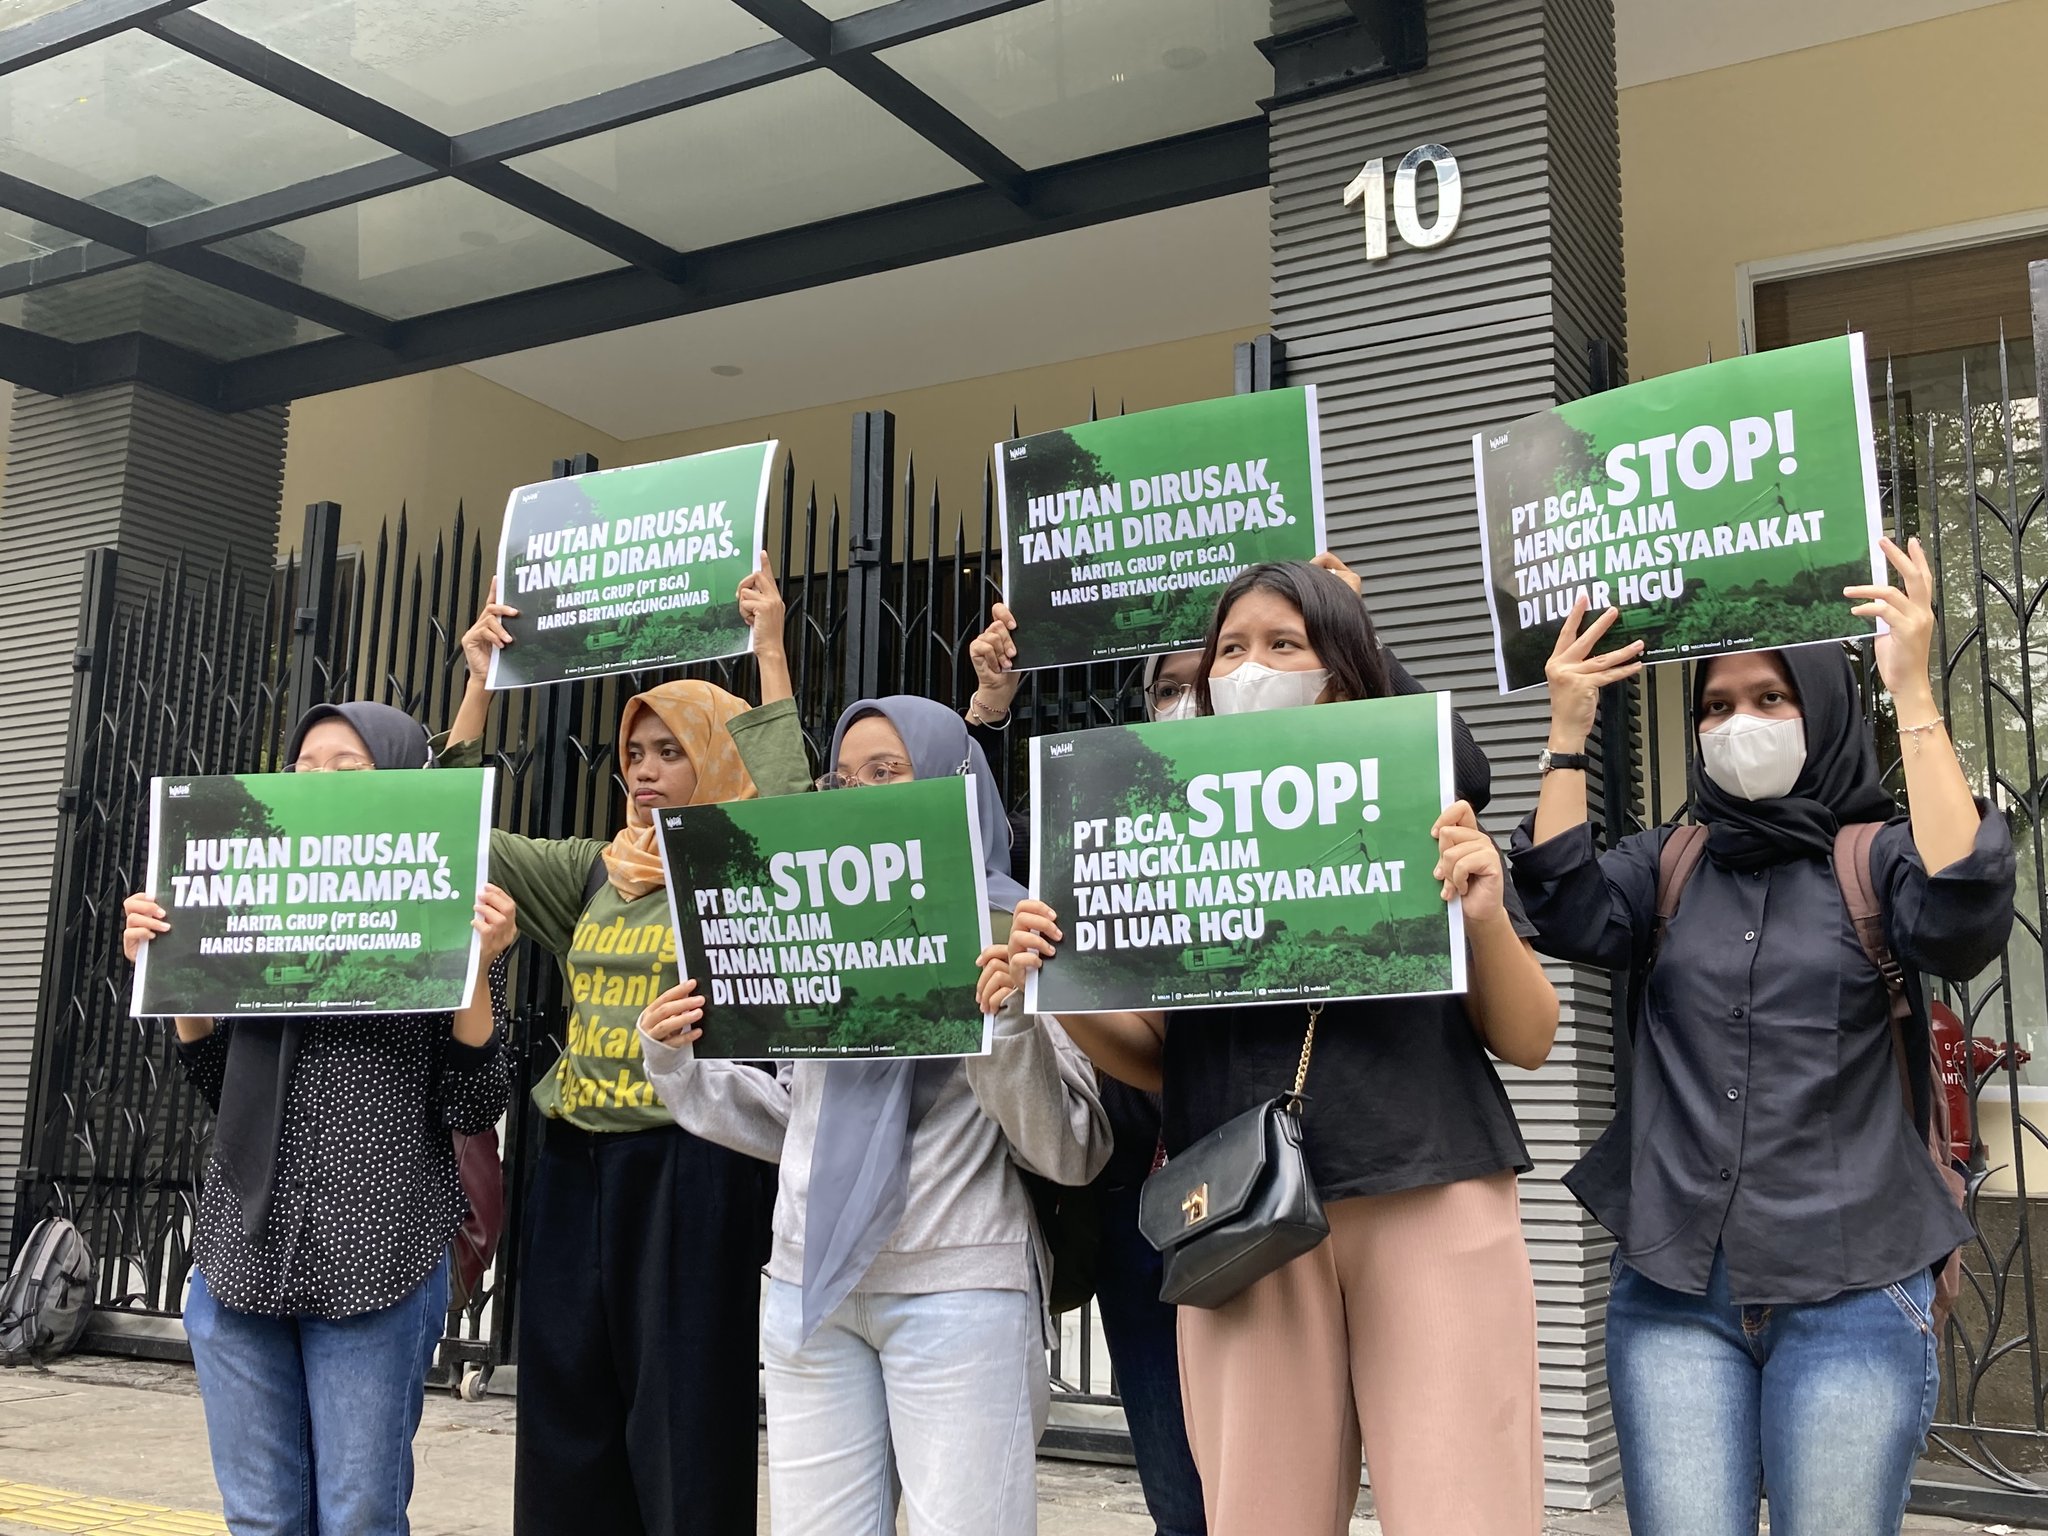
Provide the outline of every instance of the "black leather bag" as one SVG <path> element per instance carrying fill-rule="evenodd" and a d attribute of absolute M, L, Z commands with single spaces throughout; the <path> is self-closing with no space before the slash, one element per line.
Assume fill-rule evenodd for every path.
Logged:
<path fill-rule="evenodd" d="M 1301 1097 L 1321 1004 L 1310 1005 L 1310 1020 L 1294 1090 L 1235 1117 L 1171 1159 L 1148 1179 L 1140 1195 L 1140 1232 L 1164 1258 L 1161 1301 L 1210 1309 L 1224 1304 L 1260 1278 L 1316 1247 L 1329 1234 L 1328 1222 L 1308 1170 L 1302 1144 Z"/>

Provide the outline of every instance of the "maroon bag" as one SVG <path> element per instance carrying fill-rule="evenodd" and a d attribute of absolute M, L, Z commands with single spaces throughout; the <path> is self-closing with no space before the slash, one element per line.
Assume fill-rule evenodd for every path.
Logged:
<path fill-rule="evenodd" d="M 474 1135 L 451 1132 L 461 1183 L 470 1211 L 451 1240 L 451 1310 L 466 1307 L 478 1292 L 497 1251 L 504 1225 L 505 1189 L 499 1138 L 495 1127 Z"/>

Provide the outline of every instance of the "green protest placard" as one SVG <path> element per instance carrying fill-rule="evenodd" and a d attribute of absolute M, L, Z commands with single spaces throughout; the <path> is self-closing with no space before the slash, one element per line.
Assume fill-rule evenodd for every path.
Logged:
<path fill-rule="evenodd" d="M 156 778 L 153 782 L 147 890 L 166 911 L 171 930 L 145 944 L 135 967 L 131 1012 L 137 1016 L 187 1015 L 220 1017 L 451 1011 L 466 1004 L 475 984 L 480 945 L 471 920 L 486 874 L 493 770 L 438 769 L 408 772 L 353 772 Z"/>
<path fill-rule="evenodd" d="M 753 640 L 738 610 L 737 586 L 756 566 L 777 442 L 771 441 L 521 486 L 508 498 L 498 558 L 499 599 L 520 612 L 505 623 L 515 643 L 494 653 L 487 682 L 492 689 L 522 687 L 600 674 L 679 665 L 748 651 Z"/>
<path fill-rule="evenodd" d="M 1504 693 L 1540 684 L 1561 624 L 1581 595 L 1595 614 L 1612 605 L 1622 612 L 1600 649 L 1642 640 L 1650 663 L 1854 637 L 1871 633 L 1841 594 L 1844 586 L 1883 580 L 1878 493 L 1861 335 L 1846 336 L 1727 360 L 1587 397 L 1474 437 L 1473 450 L 1499 686 Z"/>
<path fill-rule="evenodd" d="M 1429 828 L 1452 799 L 1450 697 L 1438 693 L 1042 736 L 1032 740 L 1033 889 L 1055 910 L 1065 936 L 1058 955 L 1027 981 L 1027 1009 L 1061 1013 L 1438 993 L 1465 989 L 1462 917 L 1431 876 L 1438 850 Z"/>
<path fill-rule="evenodd" d="M 681 972 L 697 979 L 708 1004 L 697 1054 L 724 1059 L 941 1057 L 985 1054 L 989 1025 L 976 1006 L 977 958 L 991 931 L 971 775 L 883 786 L 660 810 L 656 813 Z"/>
<path fill-rule="evenodd" d="M 1324 514 L 1315 390 L 1294 388 L 1220 398 L 1091 422 L 997 444 L 994 451 L 1004 549 L 1004 597 L 1029 641 L 1027 666 L 1049 667 L 1195 647 L 1203 640 L 1218 590 L 1246 567 L 1265 561 L 1313 558 L 1324 546 Z"/>

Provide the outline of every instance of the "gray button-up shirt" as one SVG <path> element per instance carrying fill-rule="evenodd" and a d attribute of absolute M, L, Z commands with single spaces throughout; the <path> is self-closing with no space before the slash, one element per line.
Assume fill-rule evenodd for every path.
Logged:
<path fill-rule="evenodd" d="M 1716 1248 L 1724 1250 L 1733 1300 L 1742 1304 L 1809 1302 L 1893 1282 L 1944 1257 L 1971 1237 L 1970 1225 L 1944 1188 L 1904 1102 L 1890 1041 L 1887 992 L 1854 933 L 1829 862 L 1807 858 L 1748 873 L 1700 862 L 1670 923 L 1636 1023 L 1631 1104 L 1565 1182 L 1621 1244 L 1622 1258 L 1649 1279 L 1677 1291 L 1704 1295 Z M 1892 952 L 1906 968 L 1965 980 L 1996 959 L 2014 922 L 2015 855 L 2004 817 L 1987 813 L 1971 853 L 1930 877 L 1903 819 L 1885 827 L 1872 850 Z M 1516 833 L 1513 876 L 1545 954 L 1620 971 L 1641 967 L 1653 937 L 1661 829 L 1632 837 L 1598 858 L 1585 825 L 1533 847 L 1528 822 Z M 1907 1042 L 1917 1077 L 1926 1058 L 1924 1034 Z"/>

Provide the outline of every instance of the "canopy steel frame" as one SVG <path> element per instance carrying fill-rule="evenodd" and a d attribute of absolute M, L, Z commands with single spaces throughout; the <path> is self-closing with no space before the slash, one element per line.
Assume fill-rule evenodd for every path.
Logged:
<path fill-rule="evenodd" d="M 0 378 L 59 394 L 133 377 L 218 408 L 239 409 L 867 274 L 1266 184 L 1264 117 L 1030 172 L 878 56 L 894 47 L 1041 4 L 1045 0 L 894 0 L 835 22 L 800 0 L 730 0 L 778 36 L 730 54 L 461 133 L 447 134 L 191 10 L 198 0 L 81 0 L 0 34 L 0 76 L 132 29 L 147 34 L 391 150 L 389 155 L 272 191 L 148 224 L 1 172 L 0 204 L 86 241 L 0 266 L 0 298 L 150 263 L 327 327 L 338 335 L 237 361 L 214 362 L 158 337 L 135 334 L 76 344 L 0 325 Z M 509 164 L 522 156 L 818 70 L 832 73 L 975 176 L 978 185 L 687 254 L 531 177 Z M 384 316 L 218 248 L 222 242 L 445 178 L 464 184 L 618 259 L 620 269 L 407 319 Z"/>

